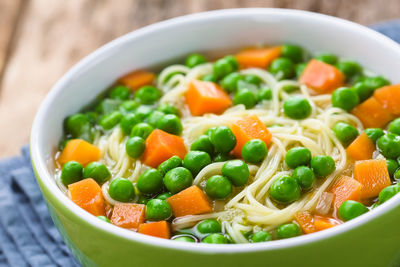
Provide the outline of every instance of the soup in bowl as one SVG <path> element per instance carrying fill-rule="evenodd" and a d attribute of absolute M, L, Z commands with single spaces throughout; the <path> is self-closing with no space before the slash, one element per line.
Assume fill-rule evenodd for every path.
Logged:
<path fill-rule="evenodd" d="M 158 263 L 180 265 L 191 259 L 194 267 L 213 259 L 217 265 L 228 262 L 235 266 L 245 262 L 257 264 L 265 257 L 272 263 L 298 264 L 299 259 L 320 251 L 319 262 L 328 250 L 337 249 L 350 257 L 349 261 L 360 262 L 359 255 L 348 250 L 357 242 L 371 251 L 377 248 L 368 246 L 369 241 L 379 242 L 378 237 L 395 236 L 387 229 L 379 229 L 376 225 L 393 223 L 398 207 L 395 196 L 399 190 L 400 123 L 399 114 L 400 89 L 394 70 L 382 62 L 400 57 L 399 47 L 386 38 L 360 26 L 334 18 L 305 12 L 263 9 L 249 9 L 212 12 L 184 17 L 147 27 L 117 40 L 99 50 L 80 63 L 55 86 L 40 109 L 34 124 L 31 143 L 34 166 L 52 216 L 71 249 L 82 263 L 88 265 L 128 264 L 133 261 L 147 265 Z M 385 248 L 386 262 L 394 262 L 398 247 Z M 367 242 L 359 237 L 366 231 L 371 235 Z M 366 263 L 383 260 L 372 256 L 373 260 L 364 258 Z M 362 46 L 354 40 L 365 40 Z M 163 257 L 150 257 L 157 252 Z"/>

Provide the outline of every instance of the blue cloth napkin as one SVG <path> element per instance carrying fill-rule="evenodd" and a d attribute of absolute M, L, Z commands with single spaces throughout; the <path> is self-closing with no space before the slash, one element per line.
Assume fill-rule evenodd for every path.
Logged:
<path fill-rule="evenodd" d="M 74 266 L 79 266 L 66 246 L 51 219 L 34 176 L 29 157 L 29 149 L 27 146 L 22 148 L 22 155 L 0 161 L 0 266 L 17 266 L 21 267 L 30 266 L 37 267 L 52 266 L 61 266 L 65 267 Z M 400 20 L 392 20 L 394 21 L 384 22 L 370 27 L 388 36 L 398 42 L 400 42 Z"/>

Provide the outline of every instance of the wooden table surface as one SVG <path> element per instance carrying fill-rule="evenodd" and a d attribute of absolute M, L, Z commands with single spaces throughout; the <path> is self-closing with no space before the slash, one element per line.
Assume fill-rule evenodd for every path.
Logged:
<path fill-rule="evenodd" d="M 144 0 L 70 0 L 66 1 L 54 0 L 0 0 L 0 158 L 10 156 L 18 153 L 21 146 L 28 142 L 31 125 L 35 113 L 40 103 L 53 84 L 75 63 L 98 47 L 119 36 L 136 29 L 152 23 L 181 15 L 216 9 L 244 7 L 273 7 L 303 9 L 340 17 L 367 25 L 376 22 L 400 17 L 400 0 L 394 0 L 283 0 Z"/>

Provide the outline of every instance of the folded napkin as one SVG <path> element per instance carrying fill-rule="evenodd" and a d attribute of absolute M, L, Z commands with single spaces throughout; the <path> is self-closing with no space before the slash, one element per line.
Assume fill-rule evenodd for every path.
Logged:
<path fill-rule="evenodd" d="M 21 267 L 30 266 L 61 266 L 66 267 L 79 265 L 66 246 L 52 221 L 38 186 L 36 182 L 30 161 L 29 149 L 26 145 L 22 150 L 22 155 L 0 161 L 0 266 L 17 266 Z M 400 20 L 392 20 L 394 21 L 384 22 L 370 27 L 388 36 L 394 40 L 400 43 Z"/>

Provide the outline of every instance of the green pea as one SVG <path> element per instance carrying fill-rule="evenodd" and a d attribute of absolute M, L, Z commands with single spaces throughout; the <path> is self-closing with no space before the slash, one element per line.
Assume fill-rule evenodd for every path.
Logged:
<path fill-rule="evenodd" d="M 371 140 L 375 143 L 380 137 L 384 135 L 384 131 L 382 129 L 378 128 L 368 128 L 364 130 L 364 131 Z"/>
<path fill-rule="evenodd" d="M 128 202 L 132 200 L 134 198 L 135 194 L 134 187 L 132 183 L 132 182 L 125 178 L 116 178 L 110 183 L 108 191 L 109 195 L 115 200 L 123 202 Z"/>
<path fill-rule="evenodd" d="M 187 169 L 183 167 L 178 167 L 171 170 L 166 173 L 163 179 L 165 187 L 173 194 L 175 194 L 192 185 L 193 179 L 191 172 Z"/>
<path fill-rule="evenodd" d="M 159 120 L 157 124 L 157 128 L 169 133 L 176 135 L 180 135 L 181 133 L 183 128 L 180 119 L 176 115 L 172 114 L 166 114 Z"/>
<path fill-rule="evenodd" d="M 150 199 L 146 205 L 146 219 L 152 221 L 156 221 L 165 220 L 169 219 L 172 215 L 172 211 L 171 207 L 167 201 L 159 199 Z"/>
<path fill-rule="evenodd" d="M 138 200 L 138 204 L 141 204 L 146 205 L 148 203 L 149 199 L 142 195 L 140 195 Z"/>
<path fill-rule="evenodd" d="M 215 199 L 225 199 L 231 194 L 232 190 L 232 185 L 228 178 L 225 177 L 220 175 L 214 175 L 209 178 L 206 183 L 205 190 L 205 191 L 210 198 Z"/>
<path fill-rule="evenodd" d="M 111 221 L 105 216 L 98 216 L 96 217 L 103 221 L 109 223 L 111 223 Z"/>
<path fill-rule="evenodd" d="M 235 136 L 229 127 L 224 126 L 220 126 L 213 129 L 210 133 L 210 138 L 211 142 L 214 146 L 217 151 L 223 153 L 227 153 L 231 151 L 236 145 L 236 138 Z"/>
<path fill-rule="evenodd" d="M 262 81 L 262 80 L 259 76 L 251 74 L 248 74 L 244 76 L 244 81 L 248 83 L 255 84 L 253 85 L 259 86 Z"/>
<path fill-rule="evenodd" d="M 165 200 L 172 196 L 172 193 L 170 192 L 165 192 L 161 194 L 159 194 L 156 198 L 158 199 Z"/>
<path fill-rule="evenodd" d="M 270 195 L 275 201 L 286 204 L 289 203 L 293 202 L 299 199 L 301 194 L 300 188 L 297 182 L 293 177 L 287 176 L 282 176 L 275 180 L 272 185 L 270 189 Z"/>
<path fill-rule="evenodd" d="M 316 179 L 316 178 L 313 171 L 312 172 L 311 168 L 304 166 L 300 166 L 295 169 L 294 170 L 292 176 L 303 190 L 307 190 L 311 189 Z"/>
<path fill-rule="evenodd" d="M 399 167 L 398 163 L 395 160 L 391 159 L 387 159 L 386 161 L 388 170 L 390 177 L 394 177 L 394 174 L 395 172 Z"/>
<path fill-rule="evenodd" d="M 272 235 L 269 233 L 265 231 L 259 231 L 255 233 L 251 236 L 251 241 L 254 243 L 270 241 L 272 240 Z"/>
<path fill-rule="evenodd" d="M 207 236 L 201 241 L 202 243 L 219 244 L 227 244 L 228 242 L 227 238 L 223 235 L 218 233 L 214 233 Z"/>
<path fill-rule="evenodd" d="M 208 153 L 207 153 L 203 151 L 194 151 L 192 150 L 187 153 L 184 158 L 183 162 L 183 166 L 189 170 L 191 171 L 194 176 L 198 174 L 203 168 L 211 163 L 211 159 Z"/>
<path fill-rule="evenodd" d="M 290 238 L 298 236 L 302 234 L 302 232 L 298 224 L 294 223 L 289 223 L 281 225 L 280 225 L 277 230 L 277 236 L 279 239 L 283 239 Z"/>
<path fill-rule="evenodd" d="M 278 80 L 285 79 L 289 79 L 294 77 L 295 73 L 295 68 L 294 64 L 290 59 L 286 58 L 278 58 L 274 60 L 273 60 L 268 70 L 278 78 Z"/>
<path fill-rule="evenodd" d="M 104 115 L 104 116 L 100 121 L 100 127 L 101 125 L 104 130 L 109 130 L 116 126 L 119 123 L 123 116 L 120 111 L 114 111 L 114 112 Z"/>
<path fill-rule="evenodd" d="M 100 113 L 104 115 L 105 115 L 118 110 L 121 104 L 121 100 L 111 99 L 107 98 L 103 100 L 96 106 L 96 112 Z"/>
<path fill-rule="evenodd" d="M 203 55 L 195 53 L 190 55 L 186 58 L 185 65 L 190 68 L 192 68 L 196 66 L 207 62 L 207 60 Z"/>
<path fill-rule="evenodd" d="M 137 136 L 142 138 L 145 139 L 149 136 L 154 129 L 152 126 L 147 123 L 137 123 L 132 129 L 130 136 L 131 137 Z"/>
<path fill-rule="evenodd" d="M 299 87 L 297 85 L 287 84 L 288 85 L 284 85 L 282 88 L 282 90 L 288 93 L 291 93 L 297 90 L 299 90 Z"/>
<path fill-rule="evenodd" d="M 337 107 L 347 111 L 349 111 L 355 107 L 359 102 L 359 98 L 357 93 L 353 90 L 349 88 L 348 88 L 343 87 L 338 89 L 333 92 L 331 97 L 332 105 L 333 107 Z"/>
<path fill-rule="evenodd" d="M 365 79 L 363 81 L 367 86 L 372 88 L 375 89 L 380 88 L 384 86 L 389 85 L 390 83 L 387 79 L 381 76 L 375 76 L 373 77 L 365 77 Z"/>
<path fill-rule="evenodd" d="M 164 117 L 165 113 L 162 112 L 158 110 L 154 110 L 148 117 L 147 119 L 147 123 L 148 123 L 154 127 L 156 127 L 159 121 Z"/>
<path fill-rule="evenodd" d="M 161 191 L 163 187 L 163 178 L 162 173 L 155 169 L 149 169 L 142 173 L 138 180 L 136 185 L 138 190 L 143 194 L 155 194 Z"/>
<path fill-rule="evenodd" d="M 132 112 L 140 106 L 140 103 L 137 102 L 133 100 L 127 100 L 123 102 L 122 103 L 119 108 L 120 108 L 120 111 L 125 114 L 126 113 Z"/>
<path fill-rule="evenodd" d="M 150 106 L 146 105 L 141 105 L 136 109 L 134 113 L 142 120 L 146 119 L 151 113 L 153 110 L 154 109 Z"/>
<path fill-rule="evenodd" d="M 286 154 L 285 157 L 285 161 L 288 166 L 293 169 L 297 168 L 296 167 L 304 165 L 304 166 L 308 166 L 310 163 L 312 157 L 311 152 L 310 150 L 304 147 L 293 147 L 295 148 L 291 148 Z"/>
<path fill-rule="evenodd" d="M 349 79 L 357 75 L 362 73 L 362 67 L 357 63 L 353 61 L 341 61 L 336 64 L 336 66 L 341 72 L 345 74 L 346 78 Z"/>
<path fill-rule="evenodd" d="M 163 103 L 165 104 L 161 104 L 157 109 L 159 111 L 163 112 L 165 114 L 173 114 L 177 116 L 180 116 L 180 112 L 179 109 L 172 105 L 167 103 Z"/>
<path fill-rule="evenodd" d="M 169 171 L 175 168 L 180 167 L 181 167 L 183 163 L 182 162 L 181 158 L 180 158 L 177 156 L 173 156 L 167 160 L 163 162 L 158 166 L 158 170 L 160 171 L 162 175 L 164 175 Z"/>
<path fill-rule="evenodd" d="M 394 196 L 398 193 L 400 192 L 400 188 L 399 184 L 395 184 L 397 185 L 392 185 L 385 188 L 379 193 L 379 204 L 381 204 L 385 202 Z"/>
<path fill-rule="evenodd" d="M 241 160 L 230 160 L 232 161 L 228 161 L 223 165 L 222 170 L 222 174 L 229 179 L 234 186 L 241 186 L 245 185 L 248 181 L 249 177 L 249 169 L 247 164 Z"/>
<path fill-rule="evenodd" d="M 394 174 L 394 179 L 398 181 L 400 180 L 400 169 L 397 169 Z"/>
<path fill-rule="evenodd" d="M 213 161 L 214 162 L 222 162 L 227 161 L 233 158 L 230 155 L 222 153 L 218 153 L 214 156 Z"/>
<path fill-rule="evenodd" d="M 236 58 L 234 58 L 236 57 L 232 55 L 228 55 L 224 57 L 226 61 L 227 60 L 229 62 L 232 67 L 233 67 L 234 71 L 237 71 L 239 68 L 239 64 Z"/>
<path fill-rule="evenodd" d="M 363 204 L 362 204 L 356 201 L 350 200 L 345 200 L 340 206 L 338 212 L 340 218 L 344 221 L 348 221 L 357 217 L 369 211 L 368 210 Z"/>
<path fill-rule="evenodd" d="M 336 168 L 335 163 L 332 157 L 323 155 L 319 156 L 316 156 L 311 159 L 311 167 L 317 177 L 325 177 L 329 175 L 334 172 Z"/>
<path fill-rule="evenodd" d="M 305 69 L 307 65 L 307 63 L 298 63 L 300 64 L 296 64 L 295 67 L 295 72 L 297 77 L 300 77 Z"/>
<path fill-rule="evenodd" d="M 335 65 L 337 63 L 338 59 L 339 58 L 335 55 L 330 53 L 320 53 L 314 58 L 316 59 L 323 62 L 331 65 Z"/>
<path fill-rule="evenodd" d="M 232 72 L 223 78 L 221 82 L 221 86 L 228 92 L 233 92 L 237 91 L 238 87 L 237 89 L 238 82 L 239 80 L 243 80 L 244 79 L 243 75 L 240 74 L 236 72 Z"/>
<path fill-rule="evenodd" d="M 204 81 L 212 82 L 216 83 L 218 80 L 217 76 L 212 73 L 213 74 L 208 74 L 203 76 L 201 80 Z"/>
<path fill-rule="evenodd" d="M 85 112 L 84 114 L 88 119 L 89 123 L 93 125 L 97 123 L 98 122 L 99 114 L 97 112 L 93 111 L 87 111 L 89 112 Z"/>
<path fill-rule="evenodd" d="M 285 115 L 292 119 L 300 120 L 303 119 L 307 118 L 311 113 L 312 108 L 308 100 L 303 97 L 299 96 L 293 96 L 284 101 L 284 102 L 283 106 Z"/>
<path fill-rule="evenodd" d="M 68 161 L 70 162 L 65 163 L 62 169 L 61 174 L 61 180 L 64 185 L 67 186 L 70 184 L 77 182 L 81 180 L 83 176 L 83 167 L 79 162 L 73 161 Z"/>
<path fill-rule="evenodd" d="M 140 88 L 135 94 L 135 100 L 143 104 L 152 104 L 159 100 L 162 94 L 160 90 L 159 90 L 153 86 L 148 86 L 148 85 Z"/>
<path fill-rule="evenodd" d="M 253 139 L 245 143 L 245 144 L 242 148 L 241 153 L 242 157 L 246 162 L 253 163 L 258 163 L 262 161 L 265 157 L 267 155 L 268 151 L 266 144 L 262 140 L 258 139 Z"/>
<path fill-rule="evenodd" d="M 189 236 L 180 236 L 178 237 L 172 238 L 173 241 L 184 242 L 189 242 L 194 243 L 196 242 L 194 238 Z"/>
<path fill-rule="evenodd" d="M 134 113 L 128 113 L 124 116 L 123 116 L 120 122 L 120 124 L 121 128 L 125 134 L 129 135 L 131 132 L 133 127 L 141 121 L 138 116 Z"/>
<path fill-rule="evenodd" d="M 246 108 L 246 109 L 250 109 L 255 106 L 256 102 L 257 102 L 255 94 L 252 91 L 248 89 L 240 89 L 235 95 L 233 99 L 234 106 L 235 105 L 243 104 Z"/>
<path fill-rule="evenodd" d="M 211 136 L 212 132 L 218 127 L 212 127 L 208 129 L 203 133 L 206 135 L 208 135 L 211 139 Z"/>
<path fill-rule="evenodd" d="M 359 102 L 362 102 L 368 98 L 373 94 L 374 90 L 375 89 L 371 87 L 366 84 L 367 83 L 361 82 L 357 82 L 351 89 L 355 91 L 357 93 L 359 98 Z"/>
<path fill-rule="evenodd" d="M 75 114 L 70 116 L 66 121 L 66 129 L 67 133 L 71 134 L 74 138 L 78 137 L 83 133 L 89 131 L 90 127 L 90 125 L 88 117 L 81 113 L 77 113 Z"/>
<path fill-rule="evenodd" d="M 348 146 L 358 135 L 358 130 L 353 126 L 347 123 L 341 122 L 337 122 L 339 123 L 336 123 L 333 129 L 333 131 L 339 140 L 344 146 Z"/>
<path fill-rule="evenodd" d="M 395 159 L 400 156 L 400 137 L 396 135 L 391 133 L 387 133 L 379 138 L 377 142 L 377 146 L 382 155 L 390 159 Z"/>
<path fill-rule="evenodd" d="M 130 96 L 131 92 L 128 87 L 121 85 L 120 85 L 113 87 L 113 88 L 110 93 L 109 96 L 111 99 L 124 100 L 128 100 Z"/>
<path fill-rule="evenodd" d="M 218 60 L 214 63 L 213 68 L 213 74 L 218 78 L 222 78 L 238 69 L 231 59 L 225 57 L 223 58 Z"/>
<path fill-rule="evenodd" d="M 389 125 L 388 131 L 394 134 L 399 135 L 400 135 L 400 118 L 396 118 L 398 119 L 393 120 Z"/>
<path fill-rule="evenodd" d="M 287 44 L 282 46 L 282 51 L 281 54 L 283 55 L 281 56 L 289 59 L 295 63 L 299 63 L 299 62 L 303 61 L 304 56 L 304 52 L 302 48 L 300 46 L 294 45 L 289 45 Z"/>
<path fill-rule="evenodd" d="M 204 220 L 199 223 L 198 224 L 196 228 L 202 234 L 221 233 L 222 229 L 221 224 L 215 219 L 208 219 Z"/>
<path fill-rule="evenodd" d="M 92 178 L 99 184 L 101 184 L 107 181 L 111 178 L 111 174 L 106 165 L 102 163 L 98 162 L 91 162 L 84 168 L 83 173 L 83 177 L 86 178 Z"/>
<path fill-rule="evenodd" d="M 190 148 L 192 150 L 203 151 L 209 154 L 209 155 L 213 155 L 214 153 L 214 148 L 213 144 L 212 144 L 209 136 L 207 135 L 201 135 L 193 142 Z"/>
<path fill-rule="evenodd" d="M 272 89 L 267 87 L 264 87 L 257 91 L 256 96 L 257 101 L 260 102 L 266 100 L 271 100 L 272 98 Z"/>

